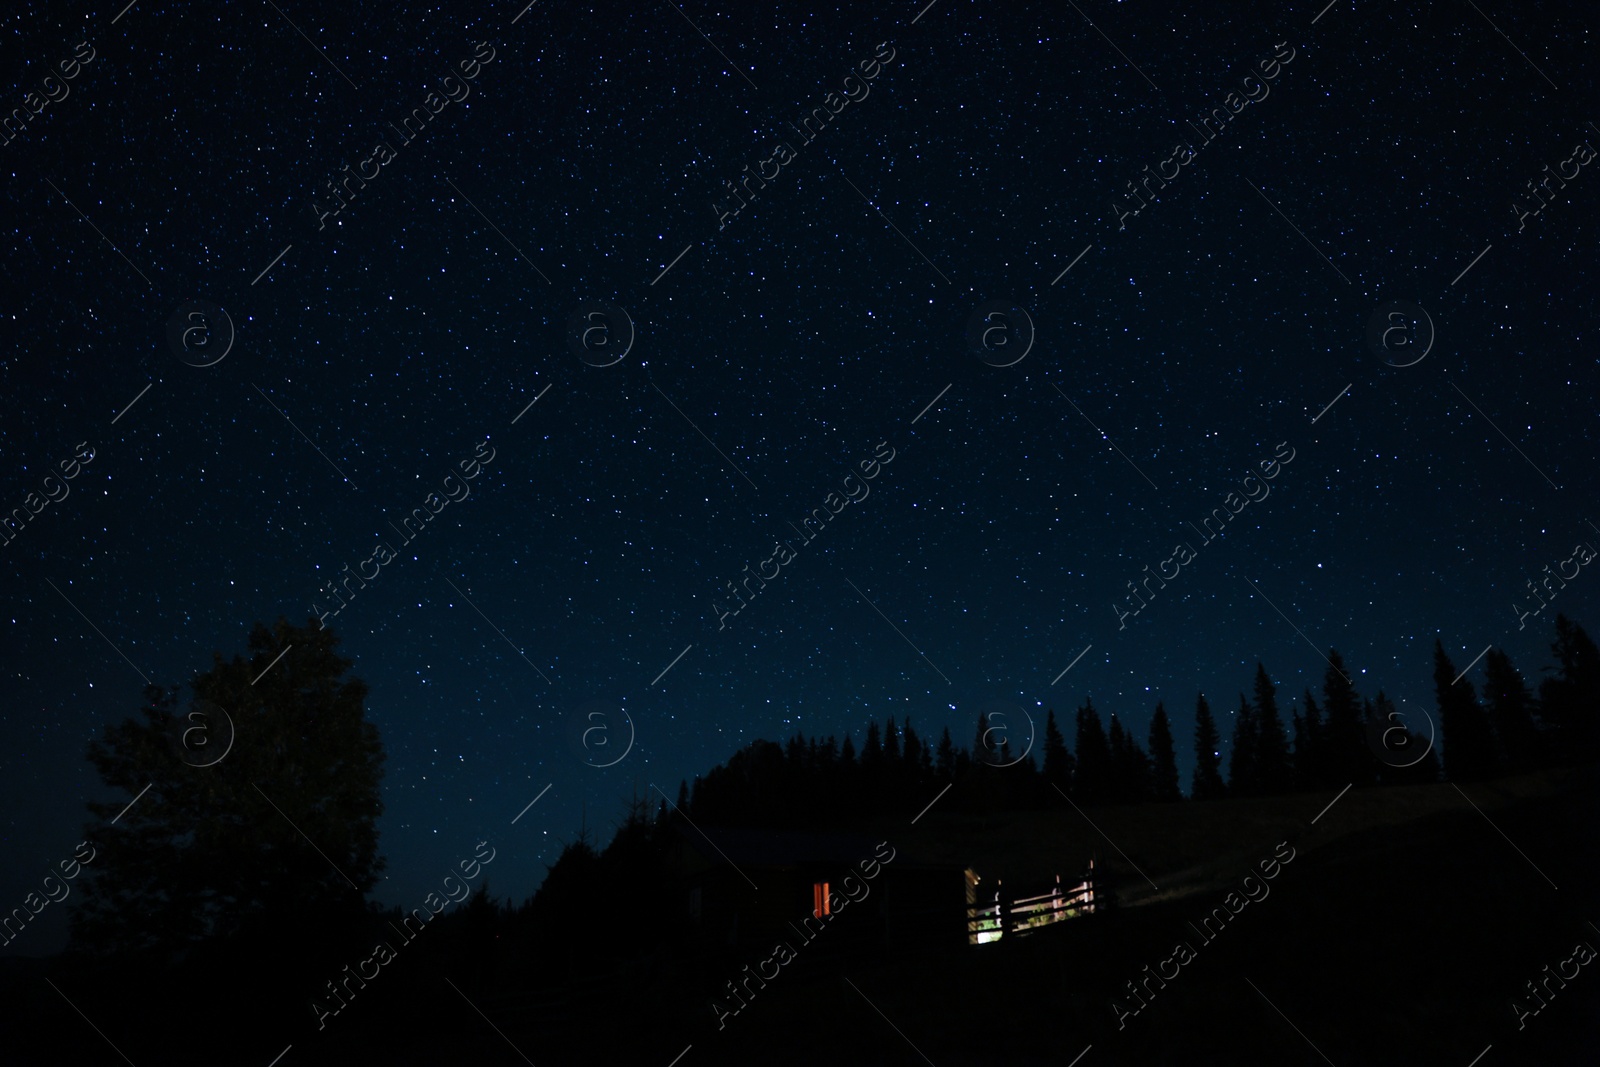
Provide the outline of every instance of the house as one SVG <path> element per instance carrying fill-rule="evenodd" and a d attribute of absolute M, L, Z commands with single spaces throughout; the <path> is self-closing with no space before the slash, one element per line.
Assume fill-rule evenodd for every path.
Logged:
<path fill-rule="evenodd" d="M 970 874 L 960 864 L 919 862 L 875 838 L 861 834 L 782 831 L 690 825 L 675 820 L 678 835 L 672 859 L 677 894 L 686 915 L 708 943 L 730 948 L 765 949 L 781 939 L 795 940 L 800 924 L 816 929 L 818 920 L 826 920 L 826 935 L 816 940 L 828 953 L 854 947 L 904 946 L 912 943 L 958 945 L 966 942 Z"/>

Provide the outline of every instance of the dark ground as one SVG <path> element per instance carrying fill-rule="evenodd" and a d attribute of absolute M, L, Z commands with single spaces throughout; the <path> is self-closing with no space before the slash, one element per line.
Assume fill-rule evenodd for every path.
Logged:
<path fill-rule="evenodd" d="M 1519 1031 L 1511 1004 L 1526 981 L 1571 955 L 1579 940 L 1598 947 L 1597 776 L 1591 771 L 1477 784 L 1465 790 L 1484 811 L 1475 811 L 1452 785 L 1351 792 L 1311 826 L 1328 797 L 1318 794 L 1180 807 L 1164 856 L 1160 836 L 1143 835 L 1137 860 L 1163 888 L 1157 895 L 1118 859 L 1102 868 L 1129 904 L 983 949 L 873 951 L 843 957 L 811 945 L 719 1033 L 710 1004 L 714 988 L 746 962 L 670 950 L 611 973 L 567 981 L 546 973 L 544 990 L 516 990 L 485 981 L 458 944 L 416 942 L 319 1034 L 303 997 L 283 991 L 358 957 L 324 939 L 281 940 L 209 974 L 158 975 L 92 963 L 18 961 L 3 980 L 7 1064 L 267 1064 L 292 1043 L 281 1064 L 661 1064 L 731 1063 L 926 1063 L 944 1067 L 1044 1064 L 1114 1064 L 1451 1064 L 1488 1066 L 1593 1064 L 1600 1045 L 1600 968 L 1587 966 Z M 1250 904 L 1209 944 L 1190 928 L 1286 836 L 1297 852 L 1261 901 Z M 1181 939 L 1197 954 L 1121 1031 L 1112 1004 L 1146 964 L 1156 966 Z M 1036 815 L 925 822 L 908 847 L 925 850 Z M 1188 862 L 1208 834 L 1237 846 L 1226 860 L 1198 865 Z M 1109 834 L 1161 808 L 1090 811 Z M 1395 808 L 1415 817 L 1384 825 Z"/>

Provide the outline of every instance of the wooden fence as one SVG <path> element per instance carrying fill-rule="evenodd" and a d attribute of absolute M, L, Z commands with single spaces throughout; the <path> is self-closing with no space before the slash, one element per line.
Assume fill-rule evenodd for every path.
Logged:
<path fill-rule="evenodd" d="M 998 888 L 988 904 L 968 906 L 968 942 L 977 945 L 994 943 L 1008 936 L 1014 937 L 1025 936 L 1044 926 L 1091 913 L 1095 910 L 1094 876 L 1092 866 L 1083 882 L 1072 888 L 1062 887 L 1059 875 L 1049 892 L 1018 899 L 1006 899 Z"/>

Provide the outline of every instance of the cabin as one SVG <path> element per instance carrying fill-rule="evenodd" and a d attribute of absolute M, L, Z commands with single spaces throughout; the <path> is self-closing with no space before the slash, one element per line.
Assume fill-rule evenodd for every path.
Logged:
<path fill-rule="evenodd" d="M 693 826 L 677 820 L 672 863 L 678 905 L 704 943 L 732 950 L 764 951 L 777 942 L 801 937 L 831 946 L 827 953 L 862 948 L 979 945 L 1032 933 L 1040 927 L 1095 912 L 1094 860 L 1079 880 L 1055 876 L 1052 884 L 1009 887 L 958 863 L 926 861 L 865 834 Z"/>

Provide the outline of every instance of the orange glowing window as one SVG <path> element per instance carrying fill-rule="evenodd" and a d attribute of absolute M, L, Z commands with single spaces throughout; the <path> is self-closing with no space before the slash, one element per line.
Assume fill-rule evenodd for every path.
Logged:
<path fill-rule="evenodd" d="M 829 883 L 825 882 L 814 883 L 813 890 L 813 916 L 819 918 L 830 914 L 829 899 Z"/>

